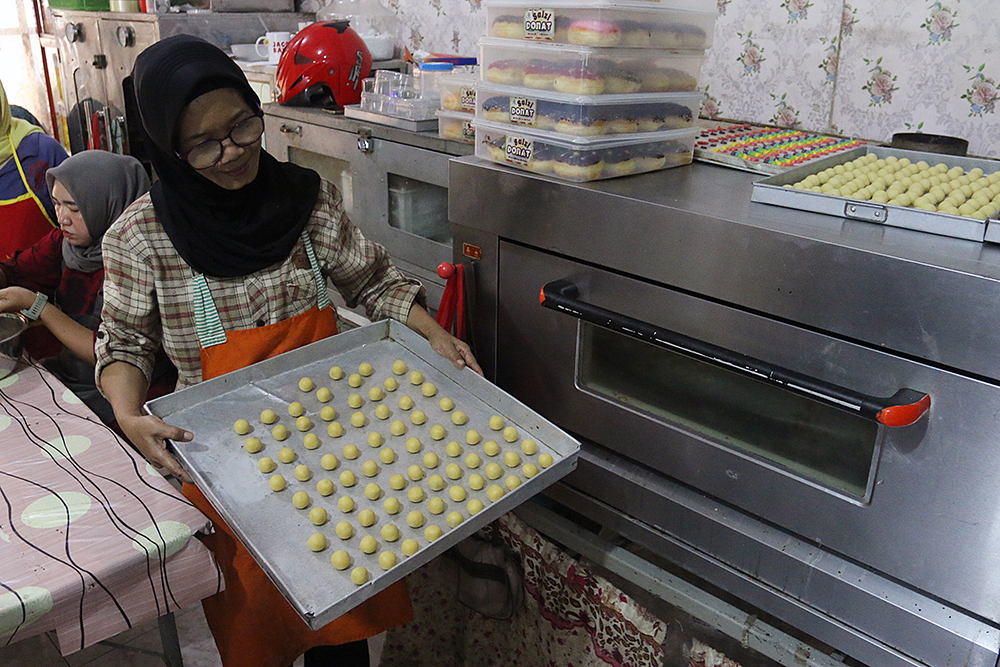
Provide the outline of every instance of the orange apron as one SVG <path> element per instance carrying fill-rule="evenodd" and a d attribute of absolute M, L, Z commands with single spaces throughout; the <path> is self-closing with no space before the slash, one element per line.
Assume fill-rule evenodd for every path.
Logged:
<path fill-rule="evenodd" d="M 224 591 L 203 600 L 204 611 L 225 667 L 286 667 L 312 646 L 333 645 L 364 639 L 412 619 L 412 610 L 404 581 L 398 582 L 316 631 L 309 629 L 196 486 L 184 484 L 183 493 L 215 524 L 215 533 L 201 538 L 214 554 L 224 574 L 226 585 Z M 337 333 L 336 322 L 308 235 L 303 231 L 303 238 L 319 291 L 318 304 L 302 314 L 274 324 L 245 330 L 223 331 L 203 275 L 194 276 L 196 322 L 202 344 L 202 380 L 210 379 Z"/>
<path fill-rule="evenodd" d="M 17 155 L 13 140 L 8 136 L 12 152 L 12 159 L 16 165 L 25 189 L 25 194 L 12 199 L 0 200 L 3 233 L 0 236 L 0 261 L 9 258 L 15 251 L 29 248 L 57 226 L 50 218 L 43 205 L 28 184 L 23 168 Z"/>

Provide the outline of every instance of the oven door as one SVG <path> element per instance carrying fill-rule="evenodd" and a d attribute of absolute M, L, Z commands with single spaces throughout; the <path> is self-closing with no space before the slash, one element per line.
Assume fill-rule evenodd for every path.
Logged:
<path fill-rule="evenodd" d="M 997 482 L 1000 392 L 995 386 L 869 347 L 641 280 L 575 262 L 531 248 L 504 242 L 500 244 L 497 354 L 498 384 L 564 428 L 814 543 L 994 621 L 1000 619 L 998 567 Z M 579 302 L 673 333 L 703 349 L 724 351 L 803 381 L 804 389 L 789 389 L 791 383 L 766 380 L 733 364 L 653 342 L 626 327 L 614 331 L 576 316 L 571 307 L 556 311 L 540 306 L 540 288 L 557 280 L 574 284 Z M 837 395 L 891 396 L 906 388 L 929 396 L 932 406 L 911 425 L 891 427 L 860 413 Z M 815 387 L 835 387 L 833 400 Z"/>

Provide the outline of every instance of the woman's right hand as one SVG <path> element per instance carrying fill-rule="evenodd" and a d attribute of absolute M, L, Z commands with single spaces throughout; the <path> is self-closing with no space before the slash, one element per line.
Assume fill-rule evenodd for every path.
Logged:
<path fill-rule="evenodd" d="M 174 456 L 168 452 L 167 440 L 186 442 L 193 439 L 193 434 L 180 428 L 168 425 L 158 417 L 152 415 L 136 414 L 137 415 L 118 416 L 118 424 L 128 438 L 154 467 L 161 468 L 186 483 L 195 483 Z"/>

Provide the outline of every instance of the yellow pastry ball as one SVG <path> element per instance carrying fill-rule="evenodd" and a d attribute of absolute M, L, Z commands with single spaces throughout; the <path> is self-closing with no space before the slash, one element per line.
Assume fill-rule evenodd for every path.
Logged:
<path fill-rule="evenodd" d="M 524 454 L 530 456 L 536 454 L 538 449 L 537 444 L 533 439 L 527 439 L 522 442 L 521 448 Z"/>
<path fill-rule="evenodd" d="M 401 542 L 400 549 L 403 554 L 407 556 L 411 556 L 416 553 L 419 549 L 419 544 L 416 540 L 412 539 L 408 539 Z"/>
<path fill-rule="evenodd" d="M 304 392 L 308 392 L 312 390 L 314 385 L 312 380 L 308 377 L 304 377 L 299 380 L 298 385 L 299 389 Z"/>
<path fill-rule="evenodd" d="M 338 508 L 341 512 L 348 513 L 354 510 L 355 504 L 353 499 L 349 496 L 341 496 L 338 500 Z"/>
<path fill-rule="evenodd" d="M 513 475 L 511 475 L 506 478 L 505 482 L 507 487 L 511 490 L 518 488 L 521 484 L 521 480 L 517 477 Z"/>
<path fill-rule="evenodd" d="M 338 466 L 339 462 L 336 456 L 329 453 L 322 456 L 320 461 L 320 465 L 326 470 L 334 470 Z"/>
<path fill-rule="evenodd" d="M 394 542 L 399 539 L 400 535 L 399 529 L 393 524 L 387 524 L 382 527 L 380 532 L 383 539 L 389 542 Z"/>
<path fill-rule="evenodd" d="M 354 584 L 359 585 L 365 584 L 369 578 L 369 573 L 367 568 L 359 566 L 353 569 L 351 573 L 351 579 Z"/>
<path fill-rule="evenodd" d="M 491 440 L 484 443 L 483 448 L 484 453 L 490 456 L 496 456 L 500 450 L 499 446 L 496 442 Z"/>
<path fill-rule="evenodd" d="M 323 403 L 329 402 L 333 397 L 332 392 L 328 388 L 324 387 L 317 390 L 316 395 L 317 400 Z"/>
<path fill-rule="evenodd" d="M 380 387 L 372 387 L 369 391 L 369 399 L 372 401 L 381 401 L 385 395 L 383 391 Z"/>
<path fill-rule="evenodd" d="M 303 439 L 303 445 L 306 449 L 311 450 L 315 450 L 320 446 L 320 442 L 317 436 L 313 432 L 305 435 Z"/>
<path fill-rule="evenodd" d="M 397 498 L 391 497 L 385 500 L 383 504 L 384 509 L 388 514 L 393 515 L 397 514 L 402 508 L 401 504 Z"/>
<path fill-rule="evenodd" d="M 325 524 L 328 520 L 328 514 L 325 508 L 321 507 L 313 507 L 309 513 L 309 519 L 312 524 L 319 526 Z"/>
<path fill-rule="evenodd" d="M 428 478 L 428 486 L 434 491 L 439 491 L 444 489 L 447 485 L 443 478 L 439 475 L 433 475 Z"/>
<path fill-rule="evenodd" d="M 491 484 L 487 489 L 487 497 L 492 501 L 496 501 L 503 497 L 504 493 L 503 487 L 497 484 Z"/>
<path fill-rule="evenodd" d="M 366 485 L 364 493 L 366 497 L 370 500 L 376 500 L 380 498 L 382 494 L 382 490 L 380 486 L 376 483 L 373 482 Z"/>
<path fill-rule="evenodd" d="M 341 540 L 348 540 L 354 537 L 354 526 L 352 526 L 350 521 L 340 521 L 334 531 Z"/>
<path fill-rule="evenodd" d="M 396 420 L 391 423 L 390 428 L 390 432 L 395 436 L 401 436 L 405 434 L 407 429 L 405 423 L 400 420 Z"/>
<path fill-rule="evenodd" d="M 359 547 L 363 553 L 369 554 L 373 553 L 377 550 L 378 546 L 376 539 L 372 535 L 367 535 L 360 540 Z"/>
<path fill-rule="evenodd" d="M 510 450 L 505 453 L 503 458 L 505 465 L 512 468 L 520 465 L 521 461 L 520 457 L 517 452 Z"/>
<path fill-rule="evenodd" d="M 552 455 L 548 453 L 542 453 L 539 457 L 538 461 L 540 466 L 543 468 L 546 468 L 552 465 L 553 461 Z"/>
<path fill-rule="evenodd" d="M 313 424 L 309 418 L 310 417 L 305 416 L 299 416 L 296 421 L 296 428 L 301 432 L 309 431 Z"/>
<path fill-rule="evenodd" d="M 308 545 L 311 550 L 315 552 L 320 552 L 327 548 L 328 544 L 327 538 L 321 533 L 315 533 L 308 538 Z"/>
<path fill-rule="evenodd" d="M 304 409 L 300 402 L 291 402 L 288 407 L 288 412 L 290 416 L 294 417 L 298 417 L 304 414 Z"/>
<path fill-rule="evenodd" d="M 410 527 L 414 528 L 418 528 L 422 526 L 424 522 L 424 517 L 422 513 L 416 510 L 408 512 L 407 519 L 407 523 Z"/>
<path fill-rule="evenodd" d="M 449 496 L 453 501 L 458 502 L 465 501 L 467 494 L 463 486 L 458 485 L 454 485 L 449 488 Z"/>
<path fill-rule="evenodd" d="M 275 470 L 277 466 L 275 462 L 269 457 L 262 457 L 258 462 L 258 467 L 261 472 L 266 474 L 271 472 Z"/>
<path fill-rule="evenodd" d="M 387 405 L 381 404 L 376 407 L 375 411 L 375 415 L 378 419 L 383 420 L 387 419 L 391 414 L 391 413 Z"/>
<path fill-rule="evenodd" d="M 269 485 L 272 491 L 278 492 L 283 490 L 286 486 L 286 482 L 283 476 L 279 474 L 276 474 L 271 477 L 269 481 Z"/>
<path fill-rule="evenodd" d="M 359 393 L 353 393 L 348 396 L 348 400 L 347 400 L 349 407 L 356 409 L 360 408 L 363 404 L 363 400 Z"/>
<path fill-rule="evenodd" d="M 332 481 L 328 479 L 322 479 L 317 482 L 316 488 L 319 494 L 325 497 L 331 495 L 334 490 L 334 486 Z"/>
<path fill-rule="evenodd" d="M 399 398 L 398 404 L 401 409 L 405 411 L 410 410 L 414 404 L 412 399 L 408 396 L 403 396 Z"/>
<path fill-rule="evenodd" d="M 329 376 L 331 379 L 338 380 L 342 379 L 344 375 L 344 371 L 338 366 L 332 366 L 329 371 Z"/>
<path fill-rule="evenodd" d="M 476 445 L 481 441 L 481 437 L 477 430 L 469 430 L 466 435 L 466 442 L 471 445 Z"/>
<path fill-rule="evenodd" d="M 426 397 L 432 397 L 437 394 L 437 389 L 435 385 L 431 383 L 424 383 L 421 389 L 421 393 Z"/>
<path fill-rule="evenodd" d="M 369 509 L 365 509 L 358 513 L 358 520 L 360 525 L 364 527 L 369 527 L 373 525 L 376 521 L 376 516 L 373 510 Z"/>
<path fill-rule="evenodd" d="M 289 463 L 293 462 L 296 458 L 296 454 L 294 450 L 289 447 L 284 447 L 279 450 L 278 454 L 278 458 L 280 462 L 285 463 Z"/>
<path fill-rule="evenodd" d="M 452 420 L 453 424 L 458 425 L 464 425 L 468 420 L 467 415 L 461 411 L 457 411 L 452 414 Z"/>
<path fill-rule="evenodd" d="M 353 472 L 346 470 L 340 474 L 340 482 L 341 486 L 346 487 L 353 487 L 357 481 L 356 477 Z"/>
<path fill-rule="evenodd" d="M 408 477 L 413 481 L 418 481 L 422 479 L 424 475 L 423 469 L 415 464 L 408 467 L 407 472 Z"/>
<path fill-rule="evenodd" d="M 391 392 L 395 391 L 399 387 L 397 380 L 394 378 L 390 377 L 383 380 L 383 385 L 386 391 Z"/>
<path fill-rule="evenodd" d="M 419 371 L 412 371 L 409 376 L 409 381 L 414 385 L 420 385 L 424 380 L 422 373 Z"/>
<path fill-rule="evenodd" d="M 307 465 L 301 464 L 295 467 L 294 474 L 295 478 L 300 481 L 307 481 L 311 479 L 312 475 L 310 468 Z"/>
<path fill-rule="evenodd" d="M 402 375 L 406 373 L 407 367 L 405 363 L 401 360 L 396 360 L 392 365 L 392 370 L 394 374 L 398 375 Z"/>
<path fill-rule="evenodd" d="M 443 426 L 439 425 L 433 425 L 430 430 L 430 437 L 436 441 L 442 440 L 445 436 L 445 430 Z M 457 447 L 457 443 L 451 443 L 449 444 L 455 444 Z"/>
<path fill-rule="evenodd" d="M 518 432 L 516 428 L 512 426 L 507 426 L 503 431 L 503 435 L 504 439 L 508 442 L 513 442 L 517 440 L 519 436 Z"/>
<path fill-rule="evenodd" d="M 342 425 L 338 422 L 332 422 L 328 425 L 327 432 L 331 437 L 338 438 L 342 436 L 344 432 Z"/>
<path fill-rule="evenodd" d="M 431 469 L 436 468 L 439 464 L 439 457 L 433 452 L 429 452 L 424 455 L 423 460 L 423 464 L 426 468 Z"/>
<path fill-rule="evenodd" d="M 259 438 L 254 437 L 250 437 L 245 441 L 244 446 L 245 450 L 249 453 L 255 453 L 259 452 L 262 448 L 262 444 Z"/>
<path fill-rule="evenodd" d="M 480 490 L 484 487 L 485 483 L 484 478 L 478 474 L 474 474 L 469 477 L 468 483 L 470 488 L 474 490 Z"/>
<path fill-rule="evenodd" d="M 289 433 L 286 427 L 278 423 L 272 430 L 272 436 L 275 440 L 279 441 L 283 441 L 289 437 Z"/>
<path fill-rule="evenodd" d="M 429 499 L 427 507 L 429 512 L 435 515 L 441 514 L 445 508 L 444 502 L 441 498 L 436 497 Z"/>
<path fill-rule="evenodd" d="M 522 468 L 522 472 L 525 476 L 529 478 L 533 477 L 538 474 L 539 471 L 537 466 L 532 463 L 526 463 Z"/>
<path fill-rule="evenodd" d="M 274 423 L 279 419 L 275 411 L 271 409 L 264 409 L 261 414 L 261 421 L 265 424 L 269 425 Z"/>
<path fill-rule="evenodd" d="M 397 490 L 401 490 L 405 488 L 407 484 L 406 480 L 404 476 L 400 474 L 393 474 L 389 479 L 389 485 L 391 489 Z"/>
<path fill-rule="evenodd" d="M 445 474 L 449 479 L 456 480 L 462 477 L 463 472 L 461 466 L 455 463 L 451 463 L 445 467 Z"/>
<path fill-rule="evenodd" d="M 467 511 L 472 515 L 478 514 L 484 507 L 483 503 L 478 499 L 473 499 L 468 502 L 467 507 Z"/>
<path fill-rule="evenodd" d="M 351 560 L 349 554 L 343 550 L 336 550 L 331 556 L 331 564 L 338 570 L 344 570 L 351 565 Z"/>
<path fill-rule="evenodd" d="M 417 453 L 421 451 L 422 445 L 419 439 L 415 437 L 411 437 L 406 440 L 405 446 L 408 452 L 413 453 Z"/>
<path fill-rule="evenodd" d="M 478 468 L 481 464 L 481 460 L 479 456 L 473 452 L 468 454 L 465 458 L 465 464 L 468 468 L 473 469 Z"/>
<path fill-rule="evenodd" d="M 363 380 L 360 374 L 351 374 L 348 379 L 348 383 L 350 387 L 356 388 L 361 387 Z"/>
<path fill-rule="evenodd" d="M 343 454 L 346 459 L 351 460 L 357 459 L 360 455 L 360 451 L 356 445 L 352 444 L 346 444 L 343 449 Z"/>
<path fill-rule="evenodd" d="M 426 416 L 424 412 L 420 410 L 415 410 L 411 415 L 411 420 L 413 424 L 417 425 L 421 425 L 426 422 Z"/>
<path fill-rule="evenodd" d="M 425 492 L 422 488 L 418 486 L 414 486 L 409 489 L 408 493 L 408 497 L 411 502 L 417 503 L 423 501 L 426 496 Z"/>
<path fill-rule="evenodd" d="M 361 428 L 365 426 L 367 422 L 367 420 L 363 413 L 359 411 L 352 414 L 351 421 L 352 426 L 357 428 Z"/>
<path fill-rule="evenodd" d="M 489 423 L 491 430 L 498 431 L 504 428 L 504 420 L 499 416 L 495 415 L 490 418 Z"/>
<path fill-rule="evenodd" d="M 381 451 L 379 456 L 381 461 L 386 464 L 392 464 L 395 460 L 395 453 L 393 449 L 388 446 Z"/>
<path fill-rule="evenodd" d="M 371 432 L 367 437 L 367 441 L 369 445 L 374 448 L 380 447 L 384 443 L 382 436 L 377 432 Z"/>
<path fill-rule="evenodd" d="M 439 406 L 442 411 L 448 412 L 454 409 L 455 405 L 453 400 L 447 397 L 443 397 L 439 402 Z"/>
<path fill-rule="evenodd" d="M 237 419 L 234 424 L 234 430 L 237 434 L 241 435 L 245 435 L 250 432 L 251 427 L 249 423 L 246 419 Z"/>
<path fill-rule="evenodd" d="M 456 457 L 460 455 L 462 451 L 461 446 L 456 441 L 452 441 L 447 444 L 445 450 L 447 455 L 451 457 Z"/>
<path fill-rule="evenodd" d="M 397 562 L 397 557 L 393 552 L 385 551 L 380 553 L 378 558 L 379 566 L 384 570 L 388 570 L 395 566 Z"/>
<path fill-rule="evenodd" d="M 435 525 L 431 525 L 426 528 L 424 532 L 425 539 L 430 542 L 434 541 L 440 537 L 442 533 L 441 529 Z"/>
<path fill-rule="evenodd" d="M 372 375 L 374 369 L 370 363 L 364 362 L 359 365 L 359 372 L 362 376 L 367 377 Z"/>
<path fill-rule="evenodd" d="M 461 513 L 456 511 L 451 511 L 446 517 L 446 522 L 450 527 L 454 528 L 461 524 L 465 520 Z"/>
<path fill-rule="evenodd" d="M 499 464 L 493 462 L 486 464 L 485 471 L 486 475 L 488 479 L 494 480 L 499 478 L 503 474 Z"/>

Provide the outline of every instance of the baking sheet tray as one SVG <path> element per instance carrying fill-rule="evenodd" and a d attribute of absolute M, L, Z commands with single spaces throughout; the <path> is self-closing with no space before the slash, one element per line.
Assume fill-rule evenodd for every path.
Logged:
<path fill-rule="evenodd" d="M 459 370 L 435 353 L 424 339 L 393 320 L 358 328 L 146 403 L 147 411 L 194 433 L 194 441 L 173 444 L 180 462 L 310 628 L 319 628 L 391 584 L 575 469 L 580 443 L 471 370 Z M 321 443 L 317 449 L 307 450 L 287 408 L 293 400 L 301 403 Z M 269 475 L 259 472 L 257 461 L 264 456 L 273 458 L 289 486 L 281 492 L 270 491 Z M 463 502 L 452 502 L 448 490 L 432 491 L 427 484 L 431 474 L 440 474 L 450 485 L 461 484 L 469 495 Z M 292 435 L 279 443 L 259 416 L 267 407 L 274 410 Z M 497 480 L 487 479 L 482 491 L 473 491 L 467 482 L 471 474 L 483 475 L 488 462 L 498 462 L 504 474 Z M 325 404 L 334 408 L 345 435 L 331 438 L 319 413 Z M 518 451 L 520 464 L 535 463 L 540 471 L 532 478 L 502 461 L 507 450 Z M 360 394 L 367 423 L 361 429 L 351 425 L 350 393 Z M 397 379 L 400 387 L 380 401 L 370 401 L 368 391 L 390 377 Z M 519 431 L 517 441 L 510 443 L 488 424 L 494 415 Z M 363 362 L 373 365 L 374 373 L 358 388 L 348 387 L 348 378 Z M 426 398 L 408 376 L 415 369 L 438 388 L 435 396 Z M 352 566 L 340 572 L 331 565 L 330 555 L 341 548 L 351 556 Z M 317 531 L 327 536 L 330 545 L 318 554 L 309 550 L 306 540 Z M 309 521 L 308 511 L 318 505 L 328 510 L 330 521 L 319 528 Z M 387 572 L 378 567 L 378 555 L 384 551 L 394 551 L 399 563 Z M 372 578 L 364 585 L 354 585 L 350 577 L 352 567 L 366 566 Z M 347 541 L 337 537 L 333 528 L 343 519 L 351 522 L 355 535 Z M 386 523 L 396 524 L 402 536 L 395 542 L 386 542 L 379 532 Z M 312 504 L 303 511 L 292 506 L 292 495 L 300 490 L 308 492 Z M 356 518 L 362 509 L 373 509 L 378 521 L 368 529 L 361 526 Z M 407 513 L 414 508 L 422 512 L 427 522 L 417 530 L 407 525 Z M 359 550 L 360 538 L 371 534 L 380 546 L 371 556 Z M 325 498 L 316 491 L 317 481 L 325 477 L 334 482 L 335 492 Z M 382 503 L 389 495 L 399 498 L 403 511 L 389 516 Z M 416 539 L 421 549 L 408 558 L 401 553 L 400 544 L 407 538 Z M 373 502 L 364 495 L 365 486 L 373 481 L 383 488 L 383 496 Z M 284 446 L 292 447 L 298 459 L 288 464 L 278 462 L 277 451 Z M 321 455 L 335 453 L 340 466 L 328 472 L 319 465 Z M 407 478 L 407 488 L 393 492 L 387 479 L 397 472 Z M 417 483 L 425 489 L 427 499 L 411 504 L 407 491 Z M 242 447 L 249 436 L 259 437 L 265 447 L 252 455 Z M 357 507 L 346 515 L 337 507 L 339 497 L 352 496 Z M 416 463 L 427 473 L 421 482 L 410 481 L 406 469 Z M 446 510 L 437 516 L 429 513 L 428 499 L 442 497 Z M 453 482 L 444 474 L 447 463 L 460 464 L 462 479 Z M 493 482 L 501 484 L 506 493 L 494 503 L 485 494 Z M 301 463 L 313 471 L 310 481 L 298 481 L 292 471 Z M 444 535 L 431 543 L 424 537 L 425 527 L 438 524 Z M 347 469 L 355 473 L 358 484 L 345 489 L 338 476 Z M 365 477 L 361 466 L 373 459 L 382 470 L 373 478 Z M 471 452 L 479 454 L 483 464 L 476 470 L 468 469 L 464 457 Z M 253 430 L 244 436 L 235 434 L 234 422 L 246 418 Z M 450 529 L 444 518 L 452 511 L 460 511 L 465 521 Z M 436 452 L 441 462 L 434 470 L 425 468 L 423 455 Z M 528 456 L 520 447 L 526 437 L 538 443 L 538 453 Z M 361 455 L 352 462 L 342 454 L 344 445 L 355 444 Z M 420 439 L 423 451 L 409 453 L 404 442 L 412 436 Z M 334 393 L 331 402 L 321 404 L 315 391 L 324 386 Z M 395 463 L 383 464 L 379 453 L 390 446 L 397 456 Z M 483 444 L 491 439 L 501 446 L 500 455 L 486 455 Z M 477 446 L 465 443 L 468 429 L 477 430 L 483 438 Z M 459 442 L 462 452 L 457 458 L 447 455 L 445 447 L 451 441 Z M 444 426 L 446 436 L 437 442 L 429 436 L 432 425 Z M 389 430 L 395 420 L 402 420 L 408 431 L 400 437 Z M 408 366 L 407 375 L 395 375 L 390 367 L 398 359 Z M 410 417 L 418 409 L 426 412 L 427 423 L 415 426 Z M 455 426 L 451 418 L 455 411 L 465 411 L 469 423 Z M 386 443 L 373 449 L 366 436 L 377 431 Z M 415 406 L 403 411 L 397 403 L 402 394 L 412 397 Z M 472 516 L 466 506 L 475 497 L 486 507 Z M 328 373 L 334 364 L 344 369 L 344 379 L 333 381 Z M 374 409 L 384 403 L 392 414 L 385 420 L 375 417 Z M 316 386 L 307 393 L 297 386 L 303 376 L 312 379 Z M 456 408 L 447 413 L 438 406 L 442 397 L 452 398 Z M 550 453 L 555 461 L 547 469 L 538 464 L 541 454 Z M 509 475 L 516 475 L 522 484 L 510 491 L 504 482 Z"/>
<path fill-rule="evenodd" d="M 845 218 L 860 220 L 981 242 L 986 239 L 987 222 L 968 217 L 925 211 L 917 209 L 783 187 L 800 181 L 810 175 L 871 153 L 882 159 L 891 156 L 908 158 L 913 162 L 925 161 L 932 165 L 943 162 L 950 167 L 958 166 L 967 171 L 979 166 L 987 175 L 1000 169 L 1000 162 L 986 159 L 954 156 L 884 147 L 868 146 L 837 154 L 823 160 L 754 183 L 750 201 L 764 203 Z"/>

